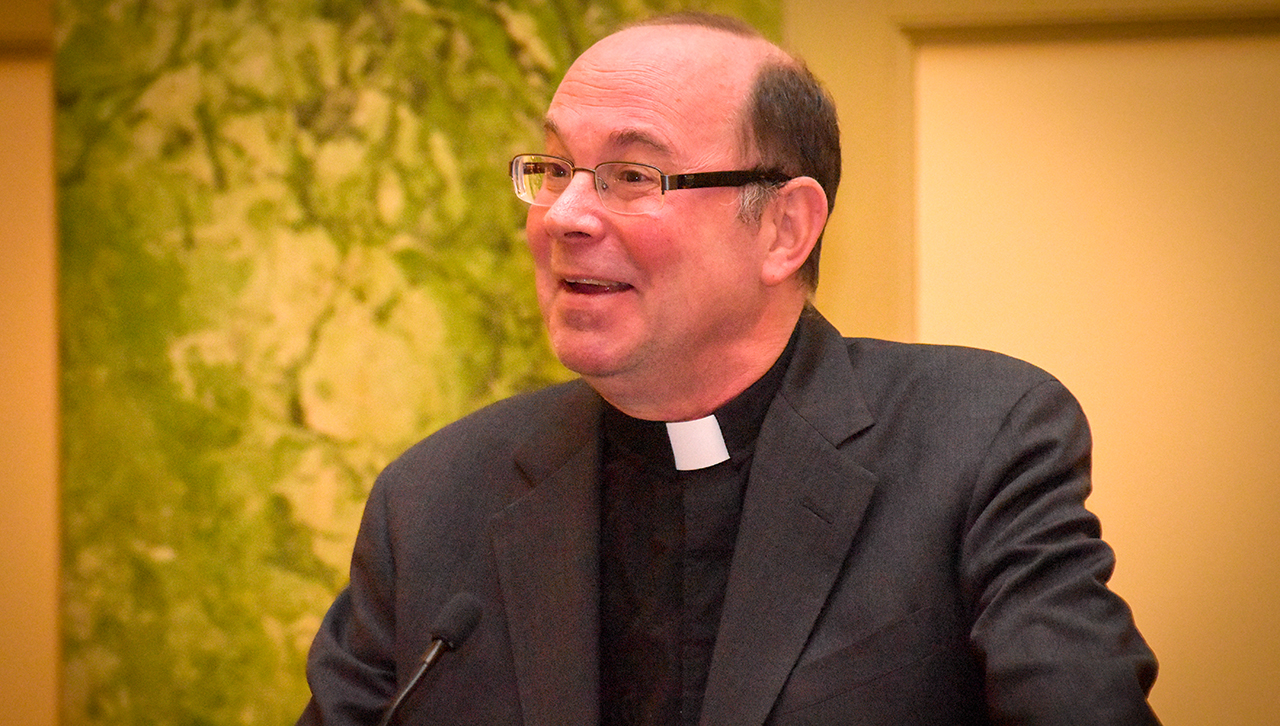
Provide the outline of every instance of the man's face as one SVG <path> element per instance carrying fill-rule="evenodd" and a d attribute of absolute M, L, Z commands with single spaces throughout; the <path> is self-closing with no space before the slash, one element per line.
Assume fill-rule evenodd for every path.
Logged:
<path fill-rule="evenodd" d="M 658 212 L 625 216 L 602 208 L 591 173 L 579 172 L 551 207 L 530 207 L 526 234 L 535 264 L 539 302 L 554 350 L 565 365 L 581 374 L 601 391 L 645 389 L 654 395 L 692 385 L 738 357 L 750 354 L 765 292 L 760 273 L 762 254 L 754 226 L 738 219 L 740 189 L 722 188 L 670 191 Z M 567 73 L 548 110 L 545 151 L 589 168 L 611 160 L 654 165 L 666 174 L 751 168 L 756 163 L 744 150 L 741 114 L 763 43 L 701 28 L 666 26 L 630 29 L 606 39 L 585 53 Z"/>

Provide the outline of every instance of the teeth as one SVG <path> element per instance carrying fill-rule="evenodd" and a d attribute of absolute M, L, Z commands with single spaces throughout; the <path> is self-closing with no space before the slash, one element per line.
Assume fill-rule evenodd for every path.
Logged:
<path fill-rule="evenodd" d="M 630 286 L 625 283 L 593 278 L 564 278 L 564 284 L 575 292 L 584 293 L 596 293 L 617 292 L 627 290 Z"/>

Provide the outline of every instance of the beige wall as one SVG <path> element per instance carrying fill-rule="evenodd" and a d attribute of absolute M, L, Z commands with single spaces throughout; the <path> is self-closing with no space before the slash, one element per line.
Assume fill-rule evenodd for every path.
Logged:
<path fill-rule="evenodd" d="M 1280 521 L 1272 438 L 1280 423 L 1280 283 L 1278 120 L 1280 2 L 1099 1 L 888 0 L 874 3 L 789 0 L 791 42 L 834 90 L 844 126 L 846 179 L 825 256 L 819 303 L 846 332 L 969 344 L 1005 350 L 1049 367 L 1075 390 L 1092 416 L 1097 442 L 1095 508 L 1120 558 L 1114 585 L 1131 603 L 1163 666 L 1151 700 L 1167 724 L 1271 723 L 1280 719 L 1280 694 L 1272 683 L 1280 668 L 1276 607 L 1280 576 L 1273 539 Z M 1065 68 L 1053 48 L 1078 48 L 1081 38 L 1106 38 L 1108 53 Z M 1081 81 L 1092 99 L 1066 96 L 1064 77 Z"/>
<path fill-rule="evenodd" d="M 4 703 L 4 723 L 49 726 L 55 722 L 57 673 L 56 596 L 57 553 L 55 263 L 53 226 L 51 76 L 49 59 L 38 41 L 21 39 L 0 46 L 0 257 L 0 430 L 0 576 L 0 643 L 4 643 L 0 666 L 0 703 Z M 0 16 L 0 26 L 12 32 L 17 26 Z"/>
<path fill-rule="evenodd" d="M 55 254 L 52 164 L 52 101 L 49 44 L 51 25 L 47 2 L 16 0 L 0 4 L 0 260 L 0 451 L 0 584 L 0 643 L 4 643 L 0 666 L 0 696 L 6 723 L 52 726 L 56 720 L 57 648 L 57 478 L 55 287 Z"/>
<path fill-rule="evenodd" d="M 1280 671 L 1280 564 L 1275 539 L 1280 523 L 1275 436 L 1280 427 L 1280 34 L 1116 40 L 943 45 L 920 50 L 917 67 L 918 134 L 917 323 L 921 339 L 997 348 L 1040 363 L 1064 379 L 1089 412 L 1097 443 L 1093 505 L 1121 559 L 1112 585 L 1134 606 L 1140 626 L 1163 663 L 1152 701 L 1167 722 L 1186 724 L 1262 724 L 1280 717 L 1274 678 Z"/>

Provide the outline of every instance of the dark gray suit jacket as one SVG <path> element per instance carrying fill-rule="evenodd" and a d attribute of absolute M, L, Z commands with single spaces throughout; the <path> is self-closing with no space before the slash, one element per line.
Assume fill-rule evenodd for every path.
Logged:
<path fill-rule="evenodd" d="M 759 436 L 705 697 L 702 724 L 731 726 L 763 724 L 1154 724 L 1146 699 L 1156 666 L 1123 601 L 1105 587 L 1115 560 L 1083 502 L 1089 491 L 1090 438 L 1083 414 L 1063 385 L 1039 369 L 1003 356 L 970 349 L 844 339 L 815 312 L 802 319 L 798 347 Z M 555 726 L 597 723 L 599 396 L 579 381 L 497 403 L 426 438 L 385 470 L 370 496 L 354 553 L 350 586 L 338 597 L 316 638 L 307 669 L 314 696 L 299 724 L 372 724 L 428 646 L 430 623 L 451 595 L 469 591 L 483 603 L 482 622 L 462 648 L 446 656 L 405 706 L 401 723 Z"/>

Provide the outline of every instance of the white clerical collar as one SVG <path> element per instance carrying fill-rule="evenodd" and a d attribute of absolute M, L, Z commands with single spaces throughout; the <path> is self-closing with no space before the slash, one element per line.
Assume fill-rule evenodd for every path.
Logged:
<path fill-rule="evenodd" d="M 673 454 L 676 470 L 685 471 L 707 468 L 728 460 L 730 458 L 720 426 L 714 414 L 698 419 L 690 421 L 665 423 Z"/>

